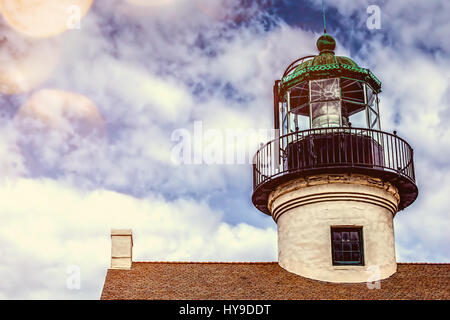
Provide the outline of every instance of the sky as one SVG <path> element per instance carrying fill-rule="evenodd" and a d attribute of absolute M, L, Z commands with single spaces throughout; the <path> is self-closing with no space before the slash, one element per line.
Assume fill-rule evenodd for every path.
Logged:
<path fill-rule="evenodd" d="M 0 299 L 99 299 L 110 259 L 110 228 L 132 228 L 134 237 L 133 261 L 277 261 L 276 224 L 252 206 L 252 168 L 250 164 L 202 163 L 177 163 L 172 155 L 180 133 L 193 134 L 201 126 L 204 134 L 197 139 L 207 152 L 220 150 L 226 156 L 240 148 L 251 154 L 267 137 L 259 135 L 237 141 L 219 141 L 214 137 L 227 131 L 268 130 L 273 126 L 273 81 L 281 77 L 286 67 L 297 58 L 318 53 L 314 43 L 323 31 L 320 0 L 48 0 L 44 7 L 17 8 L 12 0 L 0 0 L 0 257 Z M 361 66 L 368 68 L 383 82 L 380 109 L 382 130 L 395 131 L 413 146 L 419 198 L 394 218 L 397 262 L 450 262 L 449 210 L 450 180 L 450 45 L 450 2 L 413 0 L 369 1 L 334 0 L 326 2 L 327 30 L 337 41 L 336 54 L 350 57 Z M 380 7 L 380 28 L 370 29 L 367 24 L 370 4 Z M 80 286 L 74 289 L 67 284 L 75 269 L 80 274 Z"/>

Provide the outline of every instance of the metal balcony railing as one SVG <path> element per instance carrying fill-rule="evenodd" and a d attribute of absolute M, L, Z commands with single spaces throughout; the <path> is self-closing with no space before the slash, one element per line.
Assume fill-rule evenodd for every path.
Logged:
<path fill-rule="evenodd" d="M 253 200 L 255 204 L 261 206 L 276 181 L 282 181 L 294 176 L 304 176 L 312 174 L 339 172 L 357 172 L 379 177 L 392 182 L 406 195 L 402 200 L 399 208 L 407 207 L 417 196 L 417 188 L 415 184 L 413 149 L 406 141 L 394 134 L 372 129 L 341 127 L 336 128 L 319 128 L 295 132 L 281 136 L 263 145 L 256 153 L 253 160 L 253 187 L 254 191 Z"/>

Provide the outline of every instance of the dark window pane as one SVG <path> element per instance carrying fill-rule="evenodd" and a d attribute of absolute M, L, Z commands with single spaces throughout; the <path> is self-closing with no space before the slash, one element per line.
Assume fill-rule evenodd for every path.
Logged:
<path fill-rule="evenodd" d="M 351 253 L 345 252 L 343 254 L 343 261 L 351 261 Z"/>
<path fill-rule="evenodd" d="M 360 261 L 360 256 L 358 252 L 354 253 L 356 252 L 352 253 L 352 261 Z"/>
<path fill-rule="evenodd" d="M 344 243 L 343 246 L 343 250 L 346 251 L 351 251 L 352 249 L 352 248 L 350 243 Z"/>
<path fill-rule="evenodd" d="M 350 232 L 350 240 L 354 241 L 358 241 L 359 239 L 359 232 L 355 231 L 351 231 L 353 232 Z"/>
<path fill-rule="evenodd" d="M 342 251 L 342 244 L 340 243 L 334 243 L 334 250 L 337 251 Z"/>
<path fill-rule="evenodd" d="M 352 246 L 352 251 L 359 251 L 359 244 L 357 243 L 353 243 Z"/>
<path fill-rule="evenodd" d="M 341 234 L 340 232 L 336 231 L 334 231 L 333 234 L 333 240 L 340 240 L 342 239 Z"/>
<path fill-rule="evenodd" d="M 335 254 L 335 258 L 337 261 L 341 261 L 343 260 L 343 256 L 341 252 L 336 252 Z"/>
<path fill-rule="evenodd" d="M 342 240 L 345 241 L 349 241 L 349 232 L 342 232 Z"/>

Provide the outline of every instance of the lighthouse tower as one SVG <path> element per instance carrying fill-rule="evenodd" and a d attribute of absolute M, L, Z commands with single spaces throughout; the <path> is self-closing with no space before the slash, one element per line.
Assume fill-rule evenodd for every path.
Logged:
<path fill-rule="evenodd" d="M 396 264 L 393 219 L 397 212 L 406 208 L 417 198 L 418 192 L 414 174 L 413 151 L 407 142 L 393 133 L 381 131 L 378 95 L 381 91 L 381 83 L 369 69 L 363 68 L 349 58 L 334 55 L 335 40 L 325 32 L 317 41 L 318 55 L 300 58 L 291 64 L 274 86 L 274 126 L 279 134 L 275 139 L 262 146 L 256 153 L 253 166 L 253 179 L 254 185 L 252 201 L 257 209 L 273 217 L 278 229 L 278 262 L 281 267 L 293 273 L 312 279 L 333 282 L 363 282 L 384 279 L 396 272 Z"/>

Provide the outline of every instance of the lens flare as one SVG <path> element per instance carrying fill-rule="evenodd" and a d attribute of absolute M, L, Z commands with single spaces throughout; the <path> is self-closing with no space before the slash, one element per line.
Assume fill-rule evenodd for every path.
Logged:
<path fill-rule="evenodd" d="M 25 102 L 16 115 L 16 119 L 22 126 L 25 130 L 52 131 L 56 131 L 64 134 L 68 136 L 89 136 L 93 135 L 102 137 L 106 135 L 105 123 L 94 103 L 88 98 L 80 94 L 54 89 L 43 89 L 35 93 Z"/>
<path fill-rule="evenodd" d="M 19 32 L 31 37 L 49 37 L 57 35 L 71 28 L 79 28 L 78 23 L 91 7 L 93 0 L 0 0 L 0 11 L 9 25 Z"/>
<path fill-rule="evenodd" d="M 19 94 L 27 92 L 33 89 L 47 79 L 56 67 L 60 57 L 60 39 L 43 39 L 39 40 L 26 37 L 9 28 L 0 22 L 0 93 L 7 94 Z"/>
<path fill-rule="evenodd" d="M 215 20 L 221 20 L 225 19 L 226 15 L 226 12 L 223 7 L 224 4 L 220 2 L 216 1 L 202 0 L 194 0 L 194 2 L 197 8 L 204 14 L 214 19 Z"/>
<path fill-rule="evenodd" d="M 134 5 L 147 7 L 152 6 L 159 6 L 172 4 L 177 1 L 175 0 L 125 0 L 129 3 Z"/>

